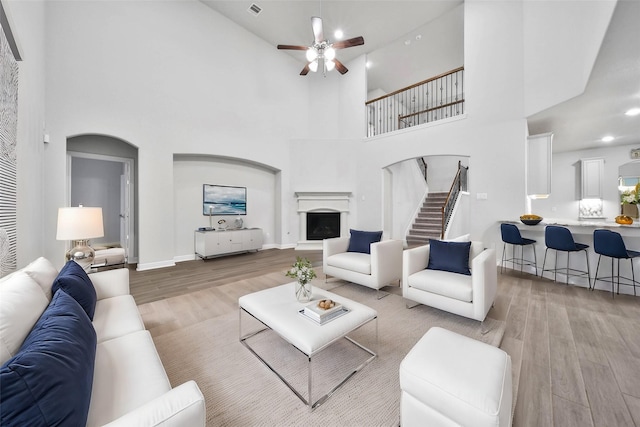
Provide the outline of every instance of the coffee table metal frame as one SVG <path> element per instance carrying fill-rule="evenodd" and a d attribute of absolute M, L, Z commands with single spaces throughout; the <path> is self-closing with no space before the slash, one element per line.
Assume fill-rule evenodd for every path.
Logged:
<path fill-rule="evenodd" d="M 360 323 L 345 334 L 335 337 L 316 350 L 309 354 L 300 349 L 274 330 L 275 333 L 301 353 L 307 358 L 308 372 L 308 399 L 305 399 L 293 386 L 250 346 L 247 340 L 261 333 L 272 329 L 264 322 L 242 307 L 239 307 L 239 341 L 265 365 L 280 378 L 281 381 L 290 388 L 297 397 L 312 411 L 323 403 L 337 390 L 359 371 L 377 357 L 377 353 L 352 339 L 347 335 L 352 333 L 372 321 L 375 321 L 375 344 L 378 348 L 378 319 L 376 315 Z M 312 371 L 312 358 L 335 343 L 344 338 L 366 352 L 371 356 L 367 360 L 351 371 L 348 375 L 326 394 L 321 397 L 314 402 L 312 399 Z M 266 327 L 256 331 L 242 336 L 242 314 L 243 312 L 252 317 Z M 307 322 L 313 322 L 313 320 L 300 318 L 300 321 Z M 348 313 L 332 321 L 337 321 L 343 317 L 350 316 Z M 317 324 L 318 328 L 323 325 Z"/>

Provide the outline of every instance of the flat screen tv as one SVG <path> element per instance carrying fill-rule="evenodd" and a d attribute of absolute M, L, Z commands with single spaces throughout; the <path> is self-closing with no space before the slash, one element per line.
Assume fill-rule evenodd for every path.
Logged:
<path fill-rule="evenodd" d="M 203 215 L 246 215 L 246 206 L 247 192 L 246 187 L 240 187 L 203 184 Z"/>

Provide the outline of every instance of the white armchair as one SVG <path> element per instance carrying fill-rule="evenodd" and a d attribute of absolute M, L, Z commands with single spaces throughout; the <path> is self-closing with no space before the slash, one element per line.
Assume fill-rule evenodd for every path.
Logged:
<path fill-rule="evenodd" d="M 392 282 L 400 280 L 402 273 L 402 261 L 403 243 L 399 240 L 385 240 L 370 244 L 370 254 L 355 252 L 347 252 L 350 240 L 349 236 L 323 240 L 323 270 L 326 276 L 331 276 L 355 283 L 378 290 Z"/>
<path fill-rule="evenodd" d="M 484 320 L 494 301 L 497 290 L 497 269 L 495 249 L 485 249 L 482 242 L 475 241 L 471 243 L 469 258 L 469 268 L 472 275 L 467 275 L 438 270 L 426 269 L 429 262 L 430 245 L 427 245 L 405 250 L 403 254 L 403 269 L 402 278 L 403 298 L 462 316 L 480 321 Z"/>

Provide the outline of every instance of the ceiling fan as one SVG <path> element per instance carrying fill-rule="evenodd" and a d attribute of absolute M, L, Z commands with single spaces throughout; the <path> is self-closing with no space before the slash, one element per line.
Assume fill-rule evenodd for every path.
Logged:
<path fill-rule="evenodd" d="M 323 73 L 336 69 L 342 74 L 348 73 L 348 69 L 338 60 L 335 57 L 335 50 L 362 45 L 364 44 L 364 40 L 361 36 L 333 43 L 329 43 L 324 37 L 323 31 L 322 18 L 318 17 L 311 17 L 312 28 L 314 36 L 314 41 L 311 46 L 283 45 L 277 45 L 277 49 L 298 50 L 302 50 L 306 51 L 306 58 L 308 62 L 299 74 L 302 75 L 307 75 L 310 70 L 316 72 L 320 63 L 322 63 Z"/>

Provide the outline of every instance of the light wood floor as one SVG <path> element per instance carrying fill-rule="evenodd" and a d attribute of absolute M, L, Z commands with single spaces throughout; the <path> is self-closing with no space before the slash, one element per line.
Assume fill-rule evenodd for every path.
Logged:
<path fill-rule="evenodd" d="M 598 291 L 557 283 L 527 274 L 509 271 L 498 275 L 498 296 L 488 316 L 506 322 L 506 330 L 501 347 L 512 357 L 516 403 L 514 417 L 514 426 L 608 426 L 640 427 L 640 297 L 617 295 L 613 299 L 610 292 Z M 138 304 L 154 301 L 215 287 L 224 289 L 227 284 L 273 272 L 285 272 L 297 256 L 305 256 L 321 269 L 321 251 L 301 251 L 272 249 L 258 252 L 215 259 L 183 262 L 174 267 L 141 272 L 131 269 L 131 292 Z M 225 311 L 237 310 L 237 298 L 220 298 Z M 245 290 L 234 289 L 234 294 L 252 292 L 248 283 Z"/>

